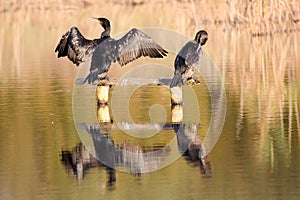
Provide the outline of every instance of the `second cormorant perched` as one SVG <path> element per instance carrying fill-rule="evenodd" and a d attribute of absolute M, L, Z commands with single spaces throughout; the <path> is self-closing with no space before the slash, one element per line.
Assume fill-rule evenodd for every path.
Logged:
<path fill-rule="evenodd" d="M 92 54 L 92 58 L 89 75 L 86 78 L 84 82 L 92 83 L 98 80 L 107 79 L 107 73 L 112 62 L 117 62 L 122 66 L 130 62 L 143 56 L 148 56 L 152 58 L 162 58 L 167 55 L 168 52 L 160 46 L 144 33 L 135 28 L 132 29 L 120 39 L 116 40 L 110 37 L 110 29 L 111 29 L 109 20 L 105 18 L 94 18 L 98 20 L 104 29 L 99 39 L 89 40 L 84 38 L 76 27 L 72 27 L 67 33 L 65 33 L 57 46 L 55 52 L 58 52 L 58 57 L 68 56 L 68 57 L 74 64 L 78 65 L 82 62 L 84 62 L 86 57 Z"/>
<path fill-rule="evenodd" d="M 202 54 L 202 51 L 201 46 L 203 46 L 206 42 L 208 38 L 208 34 L 205 30 L 201 30 L 196 33 L 194 40 L 192 40 L 186 43 L 184 47 L 180 50 L 176 57 L 174 64 L 175 68 L 174 77 L 172 78 L 170 86 L 171 88 L 182 84 L 186 81 L 193 78 L 192 76 L 194 73 L 195 69 L 199 66 L 200 62 L 200 58 Z"/>

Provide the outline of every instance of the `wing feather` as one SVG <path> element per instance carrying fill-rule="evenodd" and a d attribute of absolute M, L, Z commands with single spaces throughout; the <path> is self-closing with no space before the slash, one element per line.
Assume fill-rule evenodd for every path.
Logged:
<path fill-rule="evenodd" d="M 135 28 L 133 28 L 126 34 L 120 39 L 116 41 L 118 54 L 117 59 L 117 60 L 121 66 L 126 65 L 126 64 L 135 60 L 143 56 L 148 56 L 152 58 L 162 58 L 167 55 L 168 52 L 159 45 L 151 38 L 144 33 Z"/>
<path fill-rule="evenodd" d="M 189 44 L 186 52 L 185 59 L 185 64 L 190 67 L 198 67 L 196 66 L 200 63 L 199 62 L 201 55 L 201 46 L 198 52 L 197 48 L 198 50 L 198 44 L 194 44 L 193 42 L 189 42 Z"/>
<path fill-rule="evenodd" d="M 86 39 L 80 32 L 77 27 L 73 27 L 63 35 L 54 52 L 58 52 L 57 57 L 63 57 L 67 56 L 72 62 L 78 66 L 81 62 L 84 62 L 86 57 L 90 55 L 95 49 L 96 46 L 100 43 L 100 39 L 92 40 Z"/>

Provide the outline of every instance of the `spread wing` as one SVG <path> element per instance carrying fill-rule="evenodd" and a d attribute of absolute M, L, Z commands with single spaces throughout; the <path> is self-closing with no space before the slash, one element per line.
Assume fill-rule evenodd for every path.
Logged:
<path fill-rule="evenodd" d="M 125 65 L 130 62 L 139 58 L 142 56 L 148 56 L 152 58 L 162 58 L 167 55 L 168 52 L 160 46 L 151 38 L 144 33 L 140 31 L 137 29 L 133 28 L 126 34 L 120 39 L 116 41 L 117 51 L 118 57 L 117 55 L 117 60 L 121 66 Z"/>
<path fill-rule="evenodd" d="M 89 40 L 85 38 L 84 37 L 76 27 L 72 27 L 70 30 L 63 35 L 54 52 L 58 52 L 57 58 L 67 56 L 72 62 L 78 66 L 80 63 L 85 61 L 86 56 L 87 56 L 94 51 L 95 47 L 99 44 L 99 40 Z"/>

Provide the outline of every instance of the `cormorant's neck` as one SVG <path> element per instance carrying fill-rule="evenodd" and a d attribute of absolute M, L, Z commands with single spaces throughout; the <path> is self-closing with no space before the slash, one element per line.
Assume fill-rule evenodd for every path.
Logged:
<path fill-rule="evenodd" d="M 196 44 L 200 44 L 200 40 L 196 39 L 194 39 L 194 41 Z"/>
<path fill-rule="evenodd" d="M 110 31 L 111 29 L 110 24 L 104 24 L 102 25 L 104 29 L 105 30 L 101 33 L 101 37 L 110 37 Z"/>
<path fill-rule="evenodd" d="M 101 33 L 101 38 L 104 37 L 110 37 L 110 29 L 106 30 Z"/>
<path fill-rule="evenodd" d="M 199 53 L 201 50 L 201 45 L 202 44 L 198 43 L 197 50 L 195 50 Z"/>

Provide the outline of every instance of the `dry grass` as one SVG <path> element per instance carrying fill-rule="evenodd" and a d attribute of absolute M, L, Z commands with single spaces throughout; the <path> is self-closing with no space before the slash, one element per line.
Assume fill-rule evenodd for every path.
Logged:
<path fill-rule="evenodd" d="M 201 1 L 191 0 L 179 0 L 175 1 L 167 0 L 141 0 L 101 1 L 83 0 L 79 1 L 71 0 L 66 1 L 58 0 L 11 0 L 7 1 L 1 0 L 0 13 L 27 12 L 39 11 L 43 13 L 50 11 L 56 11 L 74 13 L 83 12 L 83 11 L 96 13 L 100 11 L 107 10 L 114 12 L 120 9 L 127 13 L 142 11 L 141 14 L 151 13 L 151 16 L 156 16 L 160 22 L 168 20 L 174 22 L 180 26 L 184 27 L 189 26 L 210 25 L 221 26 L 225 28 L 232 27 L 239 29 L 247 29 L 253 36 L 260 36 L 284 32 L 299 31 L 300 15 L 300 2 L 297 0 L 258 0 L 254 1 L 234 0 L 211 0 L 213 1 L 205 0 Z"/>

